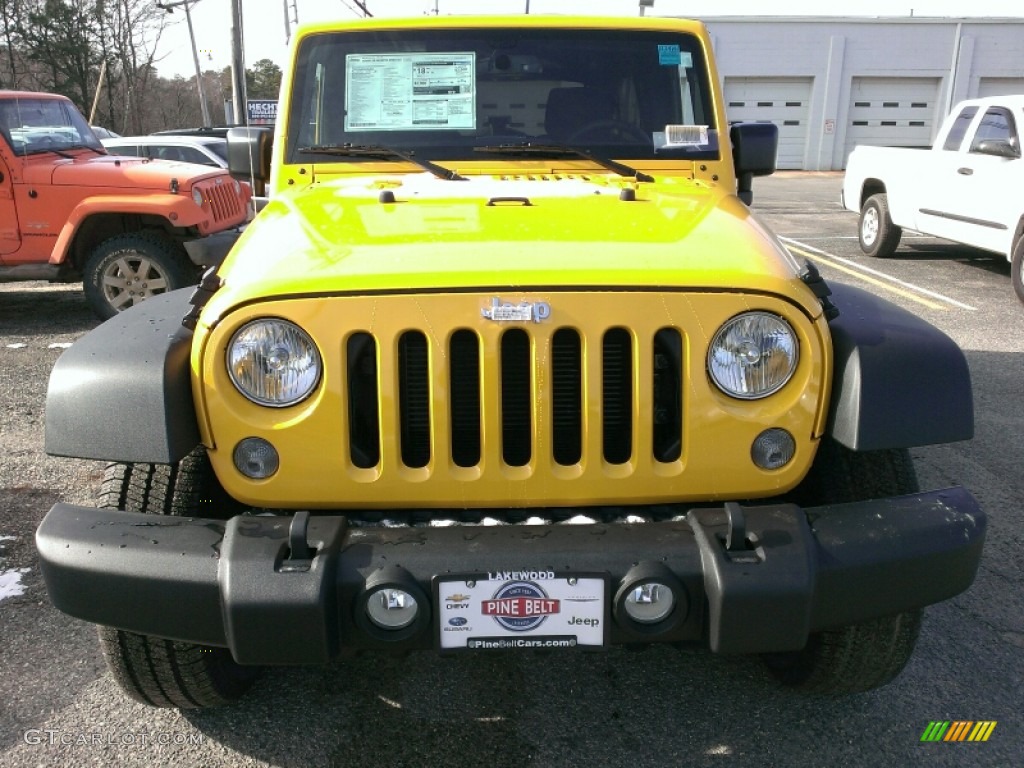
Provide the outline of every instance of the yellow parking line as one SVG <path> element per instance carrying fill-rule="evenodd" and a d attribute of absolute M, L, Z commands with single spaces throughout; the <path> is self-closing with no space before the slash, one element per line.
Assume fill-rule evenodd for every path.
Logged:
<path fill-rule="evenodd" d="M 842 265 L 823 254 L 808 251 L 790 244 L 786 243 L 786 247 L 790 250 L 818 262 L 826 264 L 833 268 L 876 286 L 935 310 L 948 311 L 948 306 L 931 301 L 909 291 L 898 288 L 881 280 L 869 276 L 857 270 Z"/>

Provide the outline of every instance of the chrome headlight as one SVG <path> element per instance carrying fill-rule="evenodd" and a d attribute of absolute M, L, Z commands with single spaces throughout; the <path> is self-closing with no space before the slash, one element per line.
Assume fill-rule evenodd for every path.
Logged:
<path fill-rule="evenodd" d="M 281 319 L 265 318 L 248 322 L 234 334 L 227 349 L 227 366 L 232 381 L 241 394 L 256 404 L 273 407 L 284 407 L 296 404 L 309 397 L 319 383 L 322 367 L 320 354 L 309 335 L 293 323 Z"/>
<path fill-rule="evenodd" d="M 741 399 L 758 399 L 772 394 L 784 386 L 792 376 L 798 363 L 799 347 L 795 333 L 786 321 L 780 317 L 766 312 L 755 311 L 737 315 L 725 323 L 716 334 L 709 349 L 707 363 L 709 375 L 716 386 L 729 396 Z"/>
<path fill-rule="evenodd" d="M 203 194 L 201 190 L 197 186 L 193 186 L 192 191 L 192 199 L 196 205 L 202 207 L 204 200 Z"/>

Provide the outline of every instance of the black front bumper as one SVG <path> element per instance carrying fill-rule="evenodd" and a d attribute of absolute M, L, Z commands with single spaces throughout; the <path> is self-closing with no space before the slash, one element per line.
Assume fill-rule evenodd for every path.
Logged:
<path fill-rule="evenodd" d="M 239 516 L 227 521 L 156 516 L 61 504 L 52 507 L 37 531 L 37 546 L 49 595 L 57 608 L 82 620 L 150 635 L 227 648 L 243 664 L 294 664 L 327 662 L 344 651 L 369 648 L 435 648 L 437 631 L 429 619 L 393 637 L 364 621 L 359 600 L 383 573 L 412 584 L 429 603 L 436 597 L 431 583 L 437 575 L 529 570 L 607 574 L 611 596 L 644 575 L 664 573 L 682 593 L 675 613 L 661 625 L 635 625 L 613 605 L 609 642 L 687 642 L 708 644 L 717 653 L 748 653 L 794 650 L 804 646 L 809 633 L 918 608 L 953 597 L 970 587 L 980 560 L 987 519 L 972 496 L 959 487 L 903 497 L 806 509 L 785 505 L 696 509 L 669 523 L 423 528 L 350 527 L 342 515 L 311 516 L 305 535 L 310 553 L 289 532 L 293 517 Z"/>

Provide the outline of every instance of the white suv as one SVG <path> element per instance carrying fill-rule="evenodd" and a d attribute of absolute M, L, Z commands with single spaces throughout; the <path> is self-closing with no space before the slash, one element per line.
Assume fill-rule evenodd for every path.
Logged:
<path fill-rule="evenodd" d="M 225 138 L 201 136 L 203 137 L 163 135 L 151 135 L 147 136 L 121 137 L 100 140 L 110 154 L 135 156 L 178 161 L 223 168 L 227 168 L 227 144 Z"/>

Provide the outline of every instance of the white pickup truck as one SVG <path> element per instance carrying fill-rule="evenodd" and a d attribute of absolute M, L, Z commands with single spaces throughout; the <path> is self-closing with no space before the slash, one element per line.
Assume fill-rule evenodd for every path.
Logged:
<path fill-rule="evenodd" d="M 896 250 L 904 228 L 1002 254 L 1010 260 L 1012 284 L 1019 298 L 1024 302 L 1024 162 L 1021 158 L 1020 128 L 1024 123 L 1024 95 L 974 99 L 961 102 L 948 116 L 930 150 L 878 147 L 857 147 L 849 156 L 842 193 L 843 207 L 860 213 L 859 238 L 861 249 L 870 256 L 886 257 Z"/>

